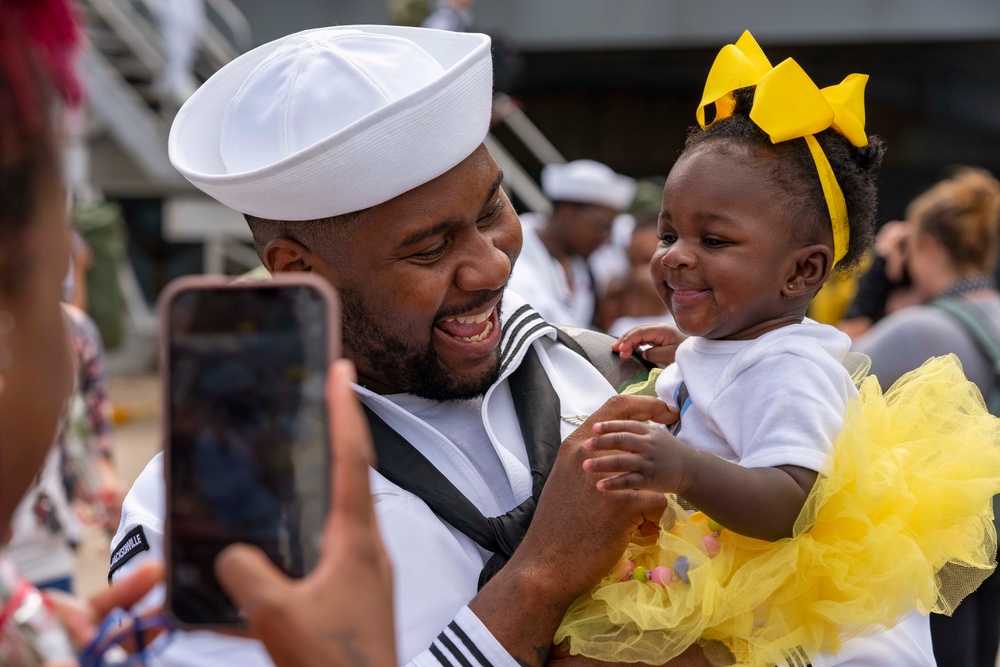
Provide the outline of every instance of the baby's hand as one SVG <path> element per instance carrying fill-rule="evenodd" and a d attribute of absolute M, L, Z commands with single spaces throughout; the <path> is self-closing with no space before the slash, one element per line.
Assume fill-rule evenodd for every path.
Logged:
<path fill-rule="evenodd" d="M 665 366 L 673 363 L 677 346 L 687 337 L 672 326 L 664 323 L 639 325 L 624 333 L 612 346 L 612 350 L 619 353 L 622 359 L 628 359 L 640 346 L 647 345 L 652 346 L 641 354 L 645 360 L 660 366 Z"/>
<path fill-rule="evenodd" d="M 585 443 L 586 449 L 599 453 L 582 464 L 585 471 L 607 475 L 597 482 L 597 488 L 602 491 L 637 489 L 683 494 L 691 487 L 696 476 L 699 458 L 696 450 L 682 442 L 658 425 L 635 421 L 620 420 L 597 423 L 593 428 L 594 436 Z"/>

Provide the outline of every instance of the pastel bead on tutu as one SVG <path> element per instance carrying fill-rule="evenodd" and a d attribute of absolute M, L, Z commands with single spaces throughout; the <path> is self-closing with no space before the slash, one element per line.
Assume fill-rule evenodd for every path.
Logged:
<path fill-rule="evenodd" d="M 707 555 L 711 558 L 717 556 L 721 549 L 721 545 L 716 535 L 708 535 L 702 538 L 702 542 Z"/>
<path fill-rule="evenodd" d="M 669 567 L 685 584 L 652 585 L 646 578 L 622 581 L 616 570 L 570 608 L 554 640 L 568 640 L 571 652 L 603 660 L 662 664 L 696 641 L 707 647 L 706 654 L 719 664 L 780 664 L 785 654 L 801 646 L 808 655 L 837 651 L 843 641 L 855 636 L 875 634 L 895 625 L 913 610 L 948 614 L 995 569 L 996 540 L 991 498 L 1000 491 L 1000 421 L 987 412 L 978 389 L 965 378 L 956 356 L 933 359 L 903 377 L 884 394 L 873 376 L 860 381 L 860 399 L 850 405 L 825 473 L 816 483 L 798 519 L 793 537 L 775 542 L 756 540 L 726 530 L 700 513 L 689 514 L 671 497 L 657 537 L 637 536 L 622 558 L 643 569 L 662 572 Z"/>
<path fill-rule="evenodd" d="M 673 578 L 672 570 L 665 566 L 657 566 L 652 571 L 650 580 L 654 583 L 661 586 L 666 586 L 670 584 Z"/>

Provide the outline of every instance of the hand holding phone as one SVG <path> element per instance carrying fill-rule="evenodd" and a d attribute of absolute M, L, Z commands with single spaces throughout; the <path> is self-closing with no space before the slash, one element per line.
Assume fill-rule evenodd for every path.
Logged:
<path fill-rule="evenodd" d="M 241 544 L 225 548 L 215 563 L 219 580 L 245 616 L 252 635 L 263 642 L 277 667 L 306 665 L 349 665 L 361 662 L 372 667 L 397 666 L 393 627 L 391 568 L 378 531 L 369 485 L 369 467 L 375 463 L 369 427 L 350 383 L 356 380 L 351 361 L 339 360 L 332 366 L 328 385 L 333 451 L 331 512 L 326 525 L 320 559 L 314 571 L 301 580 L 293 580 L 281 573 L 259 549 Z"/>
<path fill-rule="evenodd" d="M 172 282 L 161 299 L 166 440 L 165 463 L 167 506 L 166 524 L 167 608 L 182 627 L 241 628 L 243 620 L 216 580 L 212 564 L 221 549 L 237 541 L 256 545 L 288 576 L 300 578 L 315 568 L 329 499 L 329 439 L 325 392 L 328 366 L 339 353 L 338 306 L 332 288 L 322 279 L 306 274 L 280 274 L 272 281 L 229 283 L 217 278 L 191 277 Z"/>

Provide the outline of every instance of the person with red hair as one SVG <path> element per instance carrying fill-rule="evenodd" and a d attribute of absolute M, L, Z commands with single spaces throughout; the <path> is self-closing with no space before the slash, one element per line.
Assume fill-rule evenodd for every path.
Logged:
<path fill-rule="evenodd" d="M 0 0 L 0 541 L 7 535 L 13 510 L 38 473 L 48 453 L 73 385 L 72 353 L 60 300 L 70 252 L 66 191 L 60 169 L 61 112 L 82 100 L 82 90 L 73 68 L 80 35 L 72 8 L 65 0 Z M 219 558 L 219 576 L 231 588 L 254 583 L 235 597 L 278 665 L 306 664 L 345 665 L 357 657 L 367 664 L 387 667 L 395 662 L 394 643 L 383 634 L 392 624 L 390 572 L 375 526 L 366 477 L 372 448 L 362 413 L 349 388 L 354 373 L 349 362 L 339 362 L 332 368 L 329 393 L 334 416 L 334 507 L 326 530 L 324 556 L 313 575 L 297 582 L 284 579 L 258 554 L 244 546 L 232 547 Z M 76 665 L 76 650 L 83 666 L 103 664 L 108 648 L 128 641 L 145 626 L 160 625 L 143 618 L 128 632 L 119 631 L 120 608 L 128 608 L 162 579 L 162 564 L 146 564 L 123 581 L 87 601 L 55 594 L 44 595 L 16 575 L 9 561 L 0 560 L 0 664 L 64 667 Z M 367 614 L 355 614 L 360 604 Z"/>

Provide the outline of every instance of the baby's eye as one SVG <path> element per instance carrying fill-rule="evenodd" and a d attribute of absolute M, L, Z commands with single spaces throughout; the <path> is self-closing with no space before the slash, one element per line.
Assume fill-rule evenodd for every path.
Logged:
<path fill-rule="evenodd" d="M 725 240 L 713 237 L 705 237 L 702 241 L 703 245 L 710 248 L 720 247 L 729 244 Z"/>
<path fill-rule="evenodd" d="M 677 239 L 676 234 L 669 232 L 665 232 L 658 235 L 661 244 L 665 245 L 669 245 L 675 243 Z"/>

